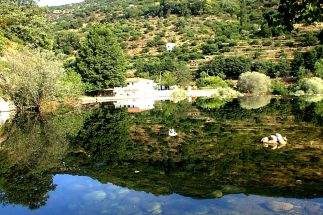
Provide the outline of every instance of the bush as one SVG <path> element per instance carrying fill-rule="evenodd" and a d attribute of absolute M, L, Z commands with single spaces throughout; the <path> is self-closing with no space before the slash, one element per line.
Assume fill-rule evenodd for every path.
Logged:
<path fill-rule="evenodd" d="M 198 72 L 200 73 L 205 72 L 209 75 L 217 76 L 221 76 L 225 75 L 226 76 L 234 79 L 236 78 L 237 79 L 241 73 L 245 72 L 250 71 L 251 65 L 251 61 L 249 58 L 241 57 L 229 57 L 225 58 L 223 57 L 219 57 L 217 58 L 216 58 L 212 61 L 208 63 L 203 65 L 199 70 Z"/>
<path fill-rule="evenodd" d="M 272 82 L 273 94 L 276 95 L 283 95 L 285 96 L 289 94 L 288 89 L 283 86 L 285 85 L 283 85 L 278 81 L 274 81 Z"/>
<path fill-rule="evenodd" d="M 211 88 L 224 87 L 222 88 L 228 87 L 228 85 L 224 80 L 217 76 L 205 76 L 207 77 L 202 77 L 197 80 L 197 86 L 200 88 Z"/>
<path fill-rule="evenodd" d="M 294 42 L 292 41 L 287 41 L 286 44 L 286 46 L 290 47 L 294 47 Z"/>
<path fill-rule="evenodd" d="M 25 49 L 17 53 L 12 53 L 5 58 L 8 60 L 8 67 L 1 72 L 4 79 L 3 89 L 10 97 L 18 108 L 27 107 L 35 107 L 39 108 L 43 102 L 50 100 L 55 100 L 73 95 L 79 95 L 82 91 L 82 84 L 80 80 L 80 76 L 74 73 L 65 73 L 62 64 L 55 59 L 50 53 L 46 52 L 34 51 Z"/>
<path fill-rule="evenodd" d="M 307 94 L 323 94 L 323 79 L 317 77 L 313 77 L 313 78 L 306 79 L 301 82 L 301 89 Z"/>
<path fill-rule="evenodd" d="M 216 44 L 209 44 L 207 43 L 202 45 L 202 50 L 203 54 L 204 54 L 208 55 L 213 54 L 219 51 L 218 45 Z"/>
<path fill-rule="evenodd" d="M 249 45 L 260 45 L 260 41 L 258 40 L 251 40 L 253 41 L 249 42 Z"/>
<path fill-rule="evenodd" d="M 263 46 L 271 46 L 272 45 L 272 41 L 268 40 L 263 42 Z"/>
<path fill-rule="evenodd" d="M 268 24 L 263 24 L 261 27 L 261 29 L 259 33 L 260 36 L 267 38 L 271 37 L 272 35 L 271 29 L 269 28 Z"/>
<path fill-rule="evenodd" d="M 238 83 L 238 87 L 241 92 L 256 94 L 265 94 L 271 92 L 271 81 L 269 77 L 264 74 L 256 72 L 247 72 L 240 75 Z"/>
<path fill-rule="evenodd" d="M 306 44 L 304 45 L 311 46 L 316 45 L 318 43 L 318 39 L 313 33 L 309 32 L 308 31 L 302 41 Z"/>
<path fill-rule="evenodd" d="M 273 70 L 275 70 L 275 64 L 273 62 L 269 61 L 263 61 L 259 60 L 254 62 L 251 69 L 252 69 L 252 71 L 263 73 L 267 75 L 271 73 L 272 73 Z"/>
<path fill-rule="evenodd" d="M 314 68 L 315 66 L 315 73 L 314 71 L 315 76 L 322 78 L 323 78 L 323 59 L 320 59 L 320 60 L 316 62 Z"/>

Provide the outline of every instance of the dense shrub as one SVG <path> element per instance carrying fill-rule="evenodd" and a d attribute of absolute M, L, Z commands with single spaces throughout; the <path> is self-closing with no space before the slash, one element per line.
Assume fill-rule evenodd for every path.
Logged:
<path fill-rule="evenodd" d="M 298 74 L 300 70 L 299 68 L 302 67 L 308 71 L 315 71 L 315 63 L 319 60 L 323 58 L 323 45 L 319 45 L 307 52 L 301 53 L 303 52 L 298 51 L 295 53 L 294 58 L 292 62 L 292 75 L 299 77 L 302 75 Z"/>
<path fill-rule="evenodd" d="M 203 54 L 209 55 L 214 54 L 219 51 L 218 45 L 216 44 L 211 44 L 207 43 L 202 45 L 202 50 Z"/>
<path fill-rule="evenodd" d="M 289 93 L 288 94 L 288 89 L 282 84 L 278 81 L 273 81 L 272 84 L 273 94 L 276 95 L 288 95 Z"/>
<path fill-rule="evenodd" d="M 308 31 L 302 40 L 303 43 L 304 41 L 305 45 L 310 46 L 316 45 L 318 43 L 318 39 L 313 33 L 309 32 Z"/>
<path fill-rule="evenodd" d="M 287 41 L 286 44 L 286 46 L 290 47 L 294 47 L 294 42 L 292 41 Z"/>
<path fill-rule="evenodd" d="M 314 71 L 315 76 L 322 78 L 323 78 L 323 59 L 321 59 L 315 63 L 315 73 Z"/>
<path fill-rule="evenodd" d="M 251 61 L 249 58 L 241 57 L 229 57 L 227 58 L 219 57 L 217 58 L 216 58 L 210 62 L 205 64 L 206 65 L 201 66 L 198 72 L 200 73 L 204 72 L 212 76 L 218 76 L 223 77 L 225 76 L 230 78 L 237 79 L 238 78 L 240 74 L 245 72 L 250 71 L 251 65 Z"/>
<path fill-rule="evenodd" d="M 265 94 L 271 92 L 271 81 L 269 77 L 264 74 L 256 72 L 248 72 L 241 74 L 239 78 L 238 87 L 241 92 L 256 94 Z"/>
<path fill-rule="evenodd" d="M 252 71 L 263 73 L 267 75 L 272 73 L 275 69 L 275 64 L 271 61 L 266 61 L 258 60 L 254 62 L 251 68 Z"/>
<path fill-rule="evenodd" d="M 271 46 L 272 45 L 272 41 L 268 40 L 267 40 L 263 42 L 263 46 Z"/>
<path fill-rule="evenodd" d="M 211 88 L 224 87 L 222 88 L 228 87 L 228 85 L 224 80 L 217 76 L 205 76 L 207 77 L 202 77 L 198 79 L 196 83 L 199 88 Z"/>
<path fill-rule="evenodd" d="M 261 27 L 261 29 L 259 33 L 260 36 L 263 37 L 268 38 L 272 36 L 272 33 L 270 27 L 269 28 L 268 24 L 263 24 Z"/>
<path fill-rule="evenodd" d="M 301 89 L 307 94 L 323 94 L 323 79 L 322 79 L 318 77 L 314 77 L 312 78 L 306 79 L 301 82 Z"/>
<path fill-rule="evenodd" d="M 2 87 L 15 103 L 19 107 L 29 106 L 40 107 L 44 101 L 68 97 L 69 99 L 74 96 L 79 96 L 83 90 L 83 86 L 80 75 L 72 72 L 65 73 L 62 64 L 58 61 L 48 52 L 33 51 L 25 49 L 17 53 L 12 53 L 5 58 L 8 60 L 8 68 L 2 71 L 1 74 L 4 79 L 4 83 Z"/>

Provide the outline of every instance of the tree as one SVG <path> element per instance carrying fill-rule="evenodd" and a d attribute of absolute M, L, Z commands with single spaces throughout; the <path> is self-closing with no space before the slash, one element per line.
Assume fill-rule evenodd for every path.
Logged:
<path fill-rule="evenodd" d="M 323 19 L 322 15 L 323 13 L 323 9 L 321 6 L 321 1 L 319 0 L 280 0 L 280 2 L 278 10 L 280 14 L 279 17 L 281 21 L 281 22 L 286 28 L 286 29 L 290 31 L 293 30 L 293 24 L 301 22 L 306 22 L 304 23 L 310 24 L 316 21 L 322 21 Z"/>
<path fill-rule="evenodd" d="M 5 91 L 19 108 L 28 107 L 34 107 L 39 108 L 44 101 L 57 99 L 67 97 L 78 96 L 82 91 L 82 84 L 80 83 L 80 79 L 77 74 L 71 72 L 69 73 L 65 73 L 61 62 L 57 61 L 51 53 L 47 52 L 42 52 L 39 50 L 30 50 L 24 49 L 16 53 L 12 53 L 8 55 L 4 55 L 8 63 L 7 68 L 1 71 L 2 85 Z M 72 88 L 68 87 L 72 85 Z"/>
<path fill-rule="evenodd" d="M 29 44 L 33 47 L 40 47 L 44 48 L 49 49 L 51 45 L 51 42 L 48 35 L 48 25 L 47 21 L 45 17 L 46 12 L 46 8 L 42 8 L 37 6 L 34 1 L 24 0 L 19 1 L 5 0 L 0 0 L 0 31 L 3 31 L 5 36 L 10 39 L 18 39 L 25 44 Z"/>
<path fill-rule="evenodd" d="M 124 84 L 125 79 L 126 77 L 127 59 L 116 38 L 111 31 L 107 28 L 101 25 L 94 25 L 89 31 L 85 40 L 81 45 L 81 47 L 77 54 L 76 59 L 76 70 L 82 77 L 83 81 L 87 83 L 89 87 L 88 91 L 89 90 L 101 90 L 110 87 L 118 86 Z"/>
<path fill-rule="evenodd" d="M 264 74 L 256 72 L 247 72 L 240 75 L 238 85 L 239 90 L 246 93 L 261 94 L 265 94 L 271 92 L 271 81 L 269 77 Z"/>
<path fill-rule="evenodd" d="M 242 29 L 244 28 L 247 21 L 246 14 L 247 13 L 246 10 L 246 0 L 240 0 L 240 28 Z"/>
<path fill-rule="evenodd" d="M 209 75 L 218 76 L 222 78 L 225 76 L 232 78 L 238 78 L 241 73 L 245 72 L 250 71 L 251 67 L 251 60 L 247 58 L 243 57 L 226 57 L 228 58 L 218 57 L 220 58 L 216 58 L 212 61 L 202 66 L 199 70 L 200 73 L 205 72 Z"/>
<path fill-rule="evenodd" d="M 318 77 L 323 78 L 323 59 L 318 60 L 315 64 L 315 70 L 314 74 Z"/>
<path fill-rule="evenodd" d="M 90 154 L 92 159 L 98 162 L 107 161 L 123 160 L 127 157 L 125 153 L 126 149 L 129 145 L 129 136 L 131 124 L 131 120 L 129 114 L 125 110 L 115 109 L 109 106 L 104 107 L 99 109 L 94 110 L 92 115 L 86 119 L 82 128 L 77 135 L 72 141 L 76 145 L 80 146 L 85 149 L 86 152 Z"/>
<path fill-rule="evenodd" d="M 55 39 L 53 47 L 53 50 L 57 52 L 61 51 L 62 52 L 67 55 L 72 54 L 75 50 L 79 49 L 80 45 L 79 38 L 75 33 L 67 31 L 63 32 L 59 32 L 59 33 L 55 35 Z"/>

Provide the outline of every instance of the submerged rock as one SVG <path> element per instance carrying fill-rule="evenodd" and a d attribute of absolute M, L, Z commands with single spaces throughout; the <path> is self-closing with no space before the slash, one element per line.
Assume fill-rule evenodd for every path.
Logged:
<path fill-rule="evenodd" d="M 292 210 L 294 207 L 294 205 L 290 203 L 287 202 L 273 201 L 269 203 L 267 203 L 265 204 L 266 208 L 267 208 L 272 211 L 277 212 L 284 212 Z"/>
<path fill-rule="evenodd" d="M 263 137 L 261 140 L 261 143 L 262 141 L 264 147 L 268 147 L 271 146 L 272 148 L 273 149 L 280 148 L 286 145 L 287 143 L 287 138 L 282 136 L 281 134 L 277 133 L 275 135 L 271 135 L 267 137 Z"/>

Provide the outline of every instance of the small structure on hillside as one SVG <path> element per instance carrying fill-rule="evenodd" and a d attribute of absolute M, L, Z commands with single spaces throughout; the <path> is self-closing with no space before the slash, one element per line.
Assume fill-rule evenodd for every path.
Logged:
<path fill-rule="evenodd" d="M 55 10 L 54 9 L 53 14 L 61 14 L 63 12 L 60 10 Z"/>
<path fill-rule="evenodd" d="M 168 52 L 174 51 L 173 50 L 175 47 L 175 43 L 171 43 L 170 42 L 166 43 L 166 48 Z"/>
<path fill-rule="evenodd" d="M 128 78 L 126 81 L 126 86 L 118 87 L 114 88 L 113 93 L 115 97 L 122 98 L 130 97 L 133 98 L 137 98 L 152 97 L 157 88 L 157 84 L 152 80 L 140 78 Z"/>

